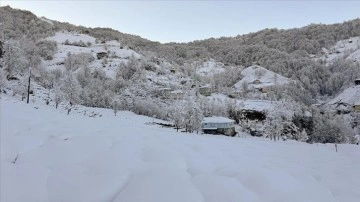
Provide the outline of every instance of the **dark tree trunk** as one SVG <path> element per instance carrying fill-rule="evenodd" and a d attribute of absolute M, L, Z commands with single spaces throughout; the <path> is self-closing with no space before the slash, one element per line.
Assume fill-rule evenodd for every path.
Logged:
<path fill-rule="evenodd" d="M 30 68 L 29 74 L 28 83 L 27 96 L 27 103 L 29 103 L 30 88 L 31 74 L 31 70 Z"/>

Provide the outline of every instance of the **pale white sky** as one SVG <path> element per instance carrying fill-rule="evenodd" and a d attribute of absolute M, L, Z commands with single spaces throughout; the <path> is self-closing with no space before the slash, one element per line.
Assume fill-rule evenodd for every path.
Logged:
<path fill-rule="evenodd" d="M 285 1 L 193 1 L 189 0 L 177 1 L 107 1 L 65 0 L 61 1 L 49 0 L 0 0 L 0 6 L 10 5 L 11 7 L 28 10 L 39 16 L 44 16 L 50 19 L 90 27 L 109 27 L 125 33 L 134 34 L 154 41 L 167 42 L 185 42 L 213 37 L 232 36 L 254 32 L 267 28 L 277 28 L 282 29 L 300 27 L 313 23 L 322 23 L 326 24 L 337 23 L 353 19 L 360 17 L 360 1 Z"/>

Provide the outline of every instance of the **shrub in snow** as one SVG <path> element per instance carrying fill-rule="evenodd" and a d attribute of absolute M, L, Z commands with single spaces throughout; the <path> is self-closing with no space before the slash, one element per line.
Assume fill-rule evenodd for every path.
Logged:
<path fill-rule="evenodd" d="M 53 99 L 55 103 L 55 108 L 58 108 L 58 106 L 64 98 L 64 95 L 62 91 L 61 92 L 61 87 L 59 83 L 55 83 L 54 86 L 53 92 L 54 96 Z"/>
<path fill-rule="evenodd" d="M 80 99 L 79 98 L 80 94 L 80 90 L 81 88 L 78 82 L 75 77 L 71 74 L 68 73 L 62 81 L 61 84 L 61 91 L 63 92 L 65 100 L 66 100 L 73 104 L 77 104 L 80 103 Z"/>
<path fill-rule="evenodd" d="M 161 107 L 160 109 L 159 103 L 155 100 L 136 97 L 133 102 L 133 107 L 132 111 L 135 113 L 152 117 L 155 117 L 164 119 L 166 117 L 166 113 Z"/>
<path fill-rule="evenodd" d="M 339 116 L 334 116 L 326 111 L 323 115 L 317 112 L 313 113 L 314 121 L 314 130 L 310 137 L 309 141 L 311 142 L 330 143 L 341 143 L 352 142 L 354 137 L 354 133 L 350 127 L 349 124 L 344 123 L 344 119 Z"/>
<path fill-rule="evenodd" d="M 51 60 L 53 59 L 53 55 L 56 53 L 57 49 L 57 45 L 55 41 L 52 41 L 42 40 L 36 43 L 37 54 L 38 53 L 43 59 L 47 60 Z"/>
<path fill-rule="evenodd" d="M 133 55 L 128 61 L 125 65 L 125 63 L 120 63 L 118 67 L 117 76 L 121 76 L 123 79 L 128 80 L 132 79 L 133 80 L 137 77 L 142 74 L 142 70 L 140 66 L 141 64 Z"/>
<path fill-rule="evenodd" d="M 82 67 L 88 67 L 89 63 L 95 60 L 92 54 L 90 53 L 82 53 L 74 54 L 68 53 L 67 57 L 64 60 L 64 64 L 67 70 L 70 71 L 74 71 Z"/>

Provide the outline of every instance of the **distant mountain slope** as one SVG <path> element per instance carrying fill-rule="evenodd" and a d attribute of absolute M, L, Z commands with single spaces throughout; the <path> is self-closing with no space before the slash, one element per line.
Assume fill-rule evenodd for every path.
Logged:
<path fill-rule="evenodd" d="M 52 35 L 56 32 L 64 30 L 69 31 L 74 31 L 81 32 L 102 40 L 118 40 L 123 41 L 126 45 L 136 47 L 152 46 L 160 43 L 147 40 L 135 35 L 125 34 L 110 28 L 90 28 L 82 26 L 76 26 L 69 23 L 64 22 L 60 22 L 42 17 L 38 17 L 32 13 L 24 10 L 14 9 L 8 6 L 4 7 L 0 7 L 0 22 L 3 24 L 2 27 L 4 29 L 5 39 L 19 39 L 24 36 L 31 39 L 36 40 Z"/>

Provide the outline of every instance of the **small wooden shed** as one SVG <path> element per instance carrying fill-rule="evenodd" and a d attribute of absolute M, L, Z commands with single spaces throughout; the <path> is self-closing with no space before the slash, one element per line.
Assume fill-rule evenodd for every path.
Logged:
<path fill-rule="evenodd" d="M 353 106 L 355 112 L 360 112 L 360 100 L 356 102 L 355 102 Z"/>
<path fill-rule="evenodd" d="M 210 96 L 212 92 L 212 90 L 211 85 L 206 85 L 199 87 L 199 93 L 205 96 Z"/>

